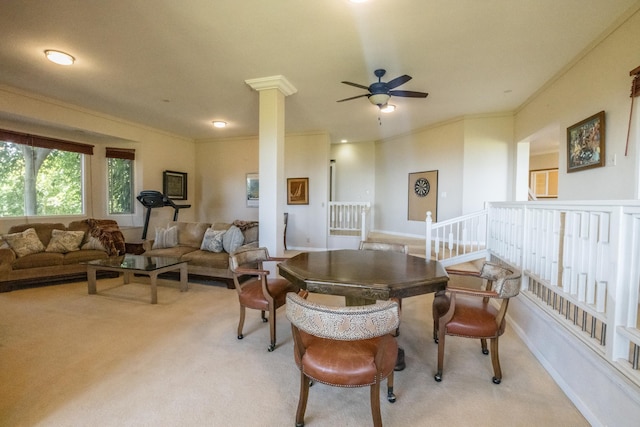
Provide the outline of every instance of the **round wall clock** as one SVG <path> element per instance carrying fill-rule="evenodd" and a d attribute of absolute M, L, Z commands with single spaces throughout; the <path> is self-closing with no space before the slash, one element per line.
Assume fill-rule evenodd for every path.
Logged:
<path fill-rule="evenodd" d="M 415 182 L 414 186 L 414 190 L 415 194 L 419 197 L 423 197 L 427 196 L 430 190 L 430 185 L 429 181 L 425 178 L 418 178 Z"/>

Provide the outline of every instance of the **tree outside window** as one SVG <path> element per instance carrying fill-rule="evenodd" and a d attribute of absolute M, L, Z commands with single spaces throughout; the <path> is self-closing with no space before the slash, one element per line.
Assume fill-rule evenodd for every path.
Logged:
<path fill-rule="evenodd" d="M 108 208 L 109 214 L 130 214 L 134 212 L 133 188 L 133 160 L 117 158 L 107 158 L 108 182 Z"/>
<path fill-rule="evenodd" d="M 82 192 L 83 175 L 82 171 L 83 153 L 60 149 L 9 142 L 3 136 L 0 140 L 0 216 L 35 216 L 78 215 L 83 213 Z"/>

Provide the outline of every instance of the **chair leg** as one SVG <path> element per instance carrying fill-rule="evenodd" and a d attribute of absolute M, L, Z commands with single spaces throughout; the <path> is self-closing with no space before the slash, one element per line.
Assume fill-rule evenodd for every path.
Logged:
<path fill-rule="evenodd" d="M 239 339 L 243 339 L 243 334 L 242 334 L 244 322 L 245 320 L 245 307 L 241 305 L 240 308 L 240 315 L 237 333 L 237 338 Z"/>
<path fill-rule="evenodd" d="M 388 375 L 387 382 L 387 400 L 391 403 L 395 403 L 396 401 L 396 397 L 394 393 L 394 375 L 393 370 L 389 376 Z"/>
<path fill-rule="evenodd" d="M 304 418 L 309 392 L 310 383 L 310 379 L 301 371 L 300 393 L 299 397 L 299 401 L 296 414 L 296 427 L 304 427 Z"/>
<path fill-rule="evenodd" d="M 502 378 L 502 374 L 500 365 L 499 361 L 498 344 L 498 337 L 491 339 L 491 353 L 492 363 L 494 371 L 494 376 L 492 380 L 494 384 L 500 384 Z"/>
<path fill-rule="evenodd" d="M 263 309 L 261 312 L 261 318 L 264 323 L 268 322 L 268 320 L 266 316 L 266 313 Z"/>
<path fill-rule="evenodd" d="M 382 424 L 380 408 L 380 383 L 381 382 L 377 381 L 370 386 L 370 398 L 372 415 L 373 419 L 373 423 L 374 427 L 382 427 Z"/>
<path fill-rule="evenodd" d="M 270 328 L 270 339 L 271 341 L 267 351 L 271 352 L 275 349 L 276 345 L 276 312 L 275 308 L 272 304 L 269 308 L 269 316 L 270 320 L 269 324 Z"/>
<path fill-rule="evenodd" d="M 487 340 L 485 339 L 481 339 L 481 343 L 482 353 L 485 355 L 489 354 L 489 351 L 487 345 Z"/>
<path fill-rule="evenodd" d="M 398 301 L 399 309 L 400 314 L 402 310 L 402 299 L 400 298 L 398 298 L 397 303 Z M 399 325 L 398 327 L 393 335 L 394 337 L 398 337 L 400 334 Z"/>
<path fill-rule="evenodd" d="M 445 338 L 444 327 L 438 331 L 438 351 L 437 370 L 436 374 L 433 378 L 439 383 L 442 379 L 443 366 L 445 346 Z"/>

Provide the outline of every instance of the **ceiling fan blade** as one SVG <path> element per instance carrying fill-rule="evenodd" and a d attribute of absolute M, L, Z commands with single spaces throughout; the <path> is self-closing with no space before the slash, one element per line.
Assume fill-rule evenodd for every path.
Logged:
<path fill-rule="evenodd" d="M 368 94 L 364 94 L 360 95 L 344 99 L 342 99 L 335 102 L 342 102 L 359 98 L 363 97 L 367 97 L 371 95 Z"/>
<path fill-rule="evenodd" d="M 387 85 L 389 89 L 393 89 L 403 84 L 412 79 L 412 77 L 408 75 L 403 75 L 393 79 L 387 83 Z"/>
<path fill-rule="evenodd" d="M 370 87 L 362 85 L 359 84 L 346 81 L 342 81 L 341 83 L 356 87 L 363 89 L 368 91 Z"/>
<path fill-rule="evenodd" d="M 426 98 L 428 95 L 428 93 L 412 91 L 397 90 L 393 90 L 388 93 L 393 96 L 404 97 L 422 98 Z"/>

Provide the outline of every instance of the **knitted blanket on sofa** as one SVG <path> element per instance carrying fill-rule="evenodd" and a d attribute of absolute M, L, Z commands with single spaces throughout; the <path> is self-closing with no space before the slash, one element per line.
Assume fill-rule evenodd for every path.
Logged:
<path fill-rule="evenodd" d="M 87 219 L 86 222 L 89 227 L 89 234 L 99 240 L 105 248 L 109 256 L 123 255 L 125 252 L 125 239 L 116 221 L 105 219 Z"/>

